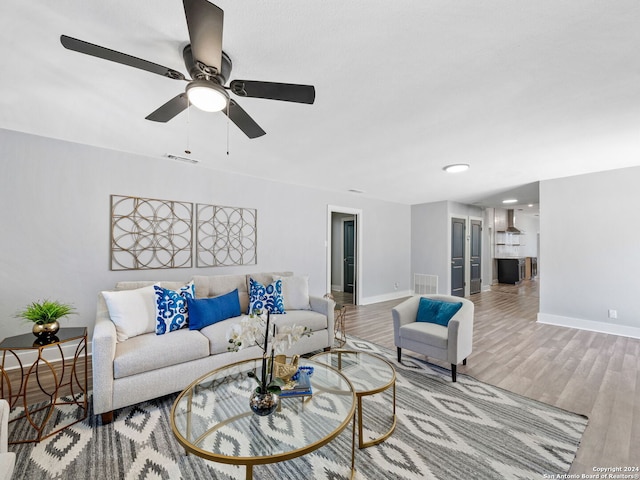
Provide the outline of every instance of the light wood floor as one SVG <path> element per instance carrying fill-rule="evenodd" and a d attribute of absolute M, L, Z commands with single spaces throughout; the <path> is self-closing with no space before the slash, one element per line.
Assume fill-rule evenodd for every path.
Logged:
<path fill-rule="evenodd" d="M 570 473 L 593 474 L 593 467 L 640 466 L 640 340 L 535 323 L 538 310 L 538 282 L 526 281 L 521 287 L 506 285 L 493 286 L 491 290 L 469 297 L 475 304 L 474 339 L 473 351 L 466 366 L 458 365 L 458 371 L 495 386 L 589 417 L 589 423 Z M 364 306 L 348 306 L 345 322 L 347 333 L 394 349 L 391 308 L 403 300 L 397 300 Z M 449 368 L 444 362 L 433 361 Z"/>

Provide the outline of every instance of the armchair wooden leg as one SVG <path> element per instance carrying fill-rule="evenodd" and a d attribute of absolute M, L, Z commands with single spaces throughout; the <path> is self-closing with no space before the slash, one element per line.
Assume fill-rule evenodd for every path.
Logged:
<path fill-rule="evenodd" d="M 401 348 L 399 347 L 397 347 L 397 357 L 398 363 L 401 363 Z"/>
<path fill-rule="evenodd" d="M 451 370 L 452 378 L 452 382 L 456 382 L 457 365 L 453 364 L 451 364 Z"/>
<path fill-rule="evenodd" d="M 466 357 L 463 361 L 463 365 L 465 365 L 466 367 L 467 363 L 467 360 Z"/>
<path fill-rule="evenodd" d="M 102 424 L 104 425 L 108 424 L 112 422 L 114 417 L 113 412 L 114 411 L 110 411 L 110 412 L 103 413 L 101 414 Z"/>

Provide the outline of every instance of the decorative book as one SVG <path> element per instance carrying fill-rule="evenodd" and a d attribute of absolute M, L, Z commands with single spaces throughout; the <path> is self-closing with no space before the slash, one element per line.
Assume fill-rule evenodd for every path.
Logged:
<path fill-rule="evenodd" d="M 310 396 L 312 395 L 312 388 L 310 378 L 313 373 L 313 367 L 303 366 L 298 368 L 298 370 L 291 378 L 290 382 L 283 386 L 280 395 L 281 397 Z"/>

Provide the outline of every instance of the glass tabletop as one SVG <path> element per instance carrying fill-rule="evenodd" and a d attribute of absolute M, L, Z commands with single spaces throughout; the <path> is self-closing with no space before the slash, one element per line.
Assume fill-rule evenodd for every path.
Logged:
<path fill-rule="evenodd" d="M 12 349 L 14 350 L 40 348 L 65 342 L 83 337 L 86 333 L 86 327 L 65 327 L 59 329 L 55 336 L 49 337 L 45 343 L 40 344 L 36 343 L 37 337 L 32 333 L 28 333 L 16 336 L 6 338 L 0 342 L 0 349 Z"/>
<path fill-rule="evenodd" d="M 394 383 L 396 378 L 395 369 L 392 364 L 382 357 L 366 352 L 346 350 L 333 350 L 329 352 L 322 352 L 311 357 L 312 360 L 335 368 L 345 375 L 352 384 L 357 394 L 373 394 L 384 390 Z"/>
<path fill-rule="evenodd" d="M 281 409 L 268 416 L 262 417 L 255 414 L 249 409 L 249 398 L 256 386 L 255 380 L 247 375 L 250 370 L 260 374 L 262 359 L 254 359 L 233 364 L 213 371 L 196 380 L 179 395 L 173 406 L 171 416 L 172 428 L 179 442 L 190 452 L 207 459 L 224 463 L 249 465 L 275 462 L 296 457 L 316 449 L 332 440 L 347 426 L 354 416 L 356 399 L 352 385 L 343 374 L 327 365 L 304 359 L 299 359 L 299 365 L 315 367 L 311 378 L 312 396 L 290 397 L 280 397 Z"/>

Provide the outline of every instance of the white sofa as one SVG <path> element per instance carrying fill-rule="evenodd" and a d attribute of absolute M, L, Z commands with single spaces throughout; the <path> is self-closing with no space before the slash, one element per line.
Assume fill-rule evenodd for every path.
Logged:
<path fill-rule="evenodd" d="M 239 322 L 242 316 L 224 320 L 199 330 L 185 328 L 162 335 L 157 335 L 153 332 L 140 334 L 119 342 L 116 327 L 111 318 L 103 293 L 98 296 L 97 318 L 93 334 L 92 357 L 94 414 L 101 414 L 103 423 L 112 422 L 114 410 L 182 390 L 198 377 L 217 368 L 246 359 L 261 357 L 263 351 L 255 345 L 236 352 L 228 351 L 227 333 L 233 324 Z M 311 335 L 303 337 L 285 353 L 289 355 L 330 349 L 334 339 L 334 301 L 309 295 L 310 310 L 297 310 L 287 309 L 285 314 L 271 315 L 271 319 L 278 329 L 285 325 L 305 325 L 311 330 Z M 241 310 L 243 314 L 247 313 L 249 304 L 248 283 L 250 277 L 265 285 L 272 282 L 274 276 L 292 276 L 292 272 L 271 272 L 243 275 L 193 276 L 196 299 L 216 297 L 238 289 Z M 139 289 L 156 283 L 164 288 L 177 290 L 188 282 L 118 282 L 115 291 Z"/>
<path fill-rule="evenodd" d="M 4 399 L 0 399 L 0 480 L 8 480 L 11 478 L 15 464 L 15 452 L 8 452 L 8 424 L 10 409 L 8 402 Z"/>

